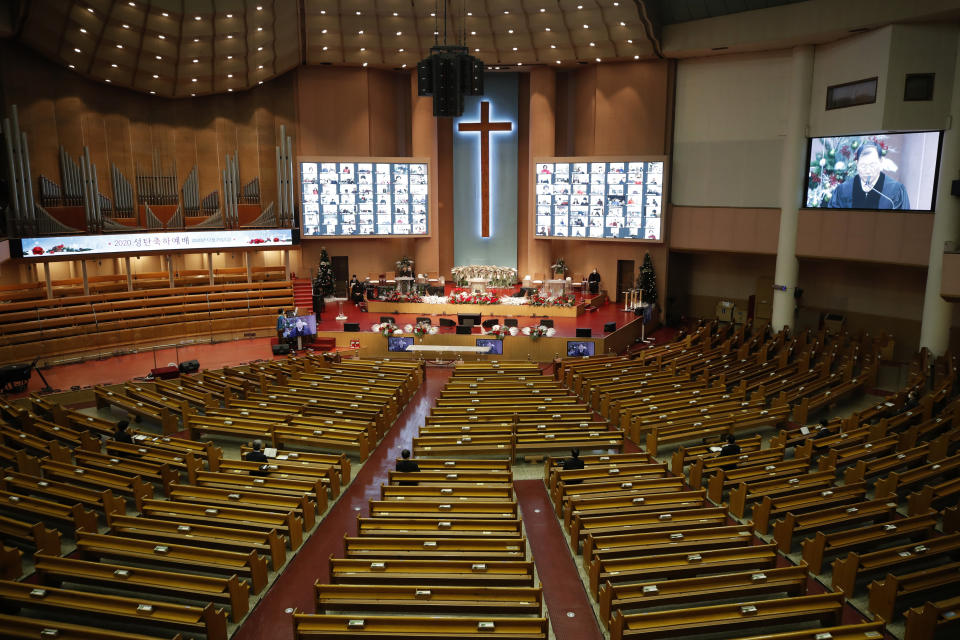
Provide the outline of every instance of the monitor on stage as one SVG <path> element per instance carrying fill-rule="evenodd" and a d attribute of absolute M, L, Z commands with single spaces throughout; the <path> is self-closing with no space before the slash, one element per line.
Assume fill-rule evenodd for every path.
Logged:
<path fill-rule="evenodd" d="M 299 162 L 300 178 L 299 194 L 302 214 L 303 237 L 359 237 L 408 236 L 421 237 L 429 235 L 429 161 L 407 158 L 372 158 L 353 160 L 314 158 L 301 158 Z"/>
<path fill-rule="evenodd" d="M 313 313 L 309 315 L 286 317 L 286 325 L 283 331 L 283 338 L 293 338 L 311 335 L 316 335 L 317 331 L 316 322 L 316 317 Z"/>
<path fill-rule="evenodd" d="M 595 353 L 595 343 L 591 341 L 567 341 L 567 357 L 584 357 L 593 356 Z"/>
<path fill-rule="evenodd" d="M 666 156 L 652 158 L 618 159 L 613 161 L 591 158 L 548 158 L 535 160 L 535 233 L 536 237 L 599 240 L 662 241 Z"/>
<path fill-rule="evenodd" d="M 503 355 L 503 340 L 499 339 L 490 339 L 478 338 L 476 341 L 476 347 L 490 347 L 489 351 L 486 351 L 487 355 Z"/>
<path fill-rule="evenodd" d="M 414 337 L 395 337 L 391 336 L 387 338 L 388 342 L 388 352 L 405 352 L 409 346 L 413 346 L 414 342 Z"/>

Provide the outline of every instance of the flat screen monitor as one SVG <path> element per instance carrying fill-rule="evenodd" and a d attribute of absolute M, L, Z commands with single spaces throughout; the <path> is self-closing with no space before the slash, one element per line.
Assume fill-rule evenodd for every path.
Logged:
<path fill-rule="evenodd" d="M 856 209 L 863 210 L 897 210 L 930 211 L 934 208 L 941 140 L 941 131 L 905 133 L 876 133 L 813 138 L 809 141 L 805 207 Z"/>
<path fill-rule="evenodd" d="M 486 339 L 478 338 L 476 341 L 476 347 L 490 347 L 490 349 L 487 353 L 487 355 L 503 355 L 503 341 L 499 339 Z"/>
<path fill-rule="evenodd" d="M 392 336 L 388 338 L 388 351 L 393 352 L 402 352 L 406 351 L 408 347 L 414 344 L 414 337 L 392 337 Z"/>
<path fill-rule="evenodd" d="M 665 187 L 664 160 L 645 161 L 641 160 L 609 162 L 554 158 L 535 162 L 536 215 L 535 236 L 555 238 L 622 239 L 657 241 L 662 240 L 662 221 Z"/>
<path fill-rule="evenodd" d="M 595 343 L 591 341 L 567 341 L 567 357 L 582 357 L 593 356 L 595 352 Z"/>
<path fill-rule="evenodd" d="M 299 336 L 316 335 L 317 331 L 316 322 L 316 317 L 313 313 L 309 315 L 287 317 L 285 327 L 283 333 L 283 338 L 294 338 Z"/>
<path fill-rule="evenodd" d="M 482 314 L 458 314 L 458 324 L 465 325 L 467 321 L 472 321 L 472 326 L 477 326 L 481 325 L 481 318 Z"/>
<path fill-rule="evenodd" d="M 303 216 L 303 235 L 331 237 L 346 236 L 428 236 L 429 202 L 429 166 L 427 162 L 397 162 L 372 160 L 364 162 L 316 161 L 300 161 L 300 199 Z"/>

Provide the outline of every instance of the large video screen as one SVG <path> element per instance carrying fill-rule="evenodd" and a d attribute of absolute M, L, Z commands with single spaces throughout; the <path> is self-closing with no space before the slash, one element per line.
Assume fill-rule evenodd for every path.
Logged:
<path fill-rule="evenodd" d="M 503 355 L 503 340 L 499 339 L 486 339 L 478 338 L 476 341 L 476 347 L 489 347 L 488 355 Z"/>
<path fill-rule="evenodd" d="M 937 178 L 941 133 L 937 131 L 907 133 L 882 133 L 814 138 L 810 139 L 806 202 L 806 207 L 839 208 L 869 210 L 904 210 L 929 211 L 933 209 Z"/>
<path fill-rule="evenodd" d="M 300 161 L 302 226 L 304 236 L 423 236 L 428 234 L 429 170 L 426 162 L 306 162 Z"/>
<path fill-rule="evenodd" d="M 283 330 L 283 338 L 294 338 L 299 336 L 316 335 L 317 331 L 316 322 L 316 316 L 313 314 L 301 316 L 291 316 L 286 318 L 286 325 Z"/>
<path fill-rule="evenodd" d="M 536 162 L 536 235 L 542 237 L 561 237 L 605 239 L 661 240 L 664 185 L 664 161 L 604 162 Z"/>
<path fill-rule="evenodd" d="M 11 256 L 28 258 L 72 259 L 112 254 L 210 250 L 233 249 L 270 249 L 290 247 L 297 243 L 298 237 L 293 229 L 236 229 L 232 230 L 195 230 L 168 232 L 115 233 L 98 235 L 51 236 L 16 239 L 11 239 Z"/>

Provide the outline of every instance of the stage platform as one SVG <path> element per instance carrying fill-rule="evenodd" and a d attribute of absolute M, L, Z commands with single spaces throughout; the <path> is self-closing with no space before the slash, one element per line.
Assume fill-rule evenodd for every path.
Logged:
<path fill-rule="evenodd" d="M 519 328 L 537 326 L 543 318 L 552 318 L 556 334 L 552 337 L 533 338 L 523 335 L 504 337 L 503 355 L 480 355 L 462 354 L 464 359 L 491 359 L 520 360 L 529 359 L 540 362 L 547 362 L 558 356 L 567 356 L 568 341 L 593 342 L 594 354 L 621 352 L 634 345 L 641 335 L 652 333 L 659 325 L 655 321 L 643 327 L 642 318 L 607 301 L 595 310 L 589 310 L 577 317 L 564 317 L 545 314 L 538 318 L 488 313 L 494 305 L 456 305 L 470 308 L 466 313 L 481 314 L 481 320 L 496 319 L 502 324 L 505 318 L 517 318 Z M 343 302 L 342 307 L 346 320 L 336 320 L 339 304 L 329 305 L 317 322 L 318 337 L 335 338 L 338 349 L 358 349 L 361 357 L 385 357 L 416 358 L 416 355 L 387 351 L 387 339 L 370 328 L 380 322 L 381 316 L 392 317 L 399 328 L 416 323 L 416 318 L 430 315 L 423 313 L 393 313 L 400 303 L 381 303 L 391 305 L 388 312 L 362 311 L 350 302 Z M 486 337 L 482 328 L 476 325 L 469 334 L 456 334 L 456 327 L 440 327 L 437 334 L 415 339 L 417 344 L 476 346 L 476 339 Z M 441 317 L 457 322 L 456 313 L 430 316 L 433 325 L 437 326 Z M 577 329 L 590 329 L 591 337 L 577 337 Z M 359 324 L 359 332 L 345 331 L 345 324 Z M 604 326 L 612 321 L 616 324 L 615 332 L 604 332 Z M 549 308 L 539 307 L 546 312 Z M 414 334 L 403 334 L 410 337 Z"/>
<path fill-rule="evenodd" d="M 369 301 L 367 305 L 370 312 L 386 314 L 413 314 L 417 316 L 455 316 L 459 314 L 471 314 L 482 313 L 485 317 L 501 318 L 505 317 L 528 318 L 540 317 L 551 318 L 574 318 L 585 313 L 588 307 L 588 302 L 582 302 L 570 307 L 548 306 L 491 304 L 492 305 L 407 303 L 380 301 Z"/>

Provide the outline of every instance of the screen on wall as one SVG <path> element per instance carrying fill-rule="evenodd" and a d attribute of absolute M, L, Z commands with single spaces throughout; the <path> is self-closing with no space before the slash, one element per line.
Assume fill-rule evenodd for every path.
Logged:
<path fill-rule="evenodd" d="M 536 162 L 536 235 L 542 237 L 555 237 L 610 239 L 661 240 L 664 181 L 664 160 L 653 161 L 593 162 Z"/>
<path fill-rule="evenodd" d="M 811 207 L 871 210 L 902 210 L 929 211 L 933 209 L 937 178 L 941 133 L 937 131 L 907 133 L 881 133 L 814 138 L 810 139 L 808 156 L 806 206 Z"/>
<path fill-rule="evenodd" d="M 346 162 L 300 161 L 302 227 L 304 236 L 423 236 L 428 234 L 428 164 L 424 162 Z"/>

